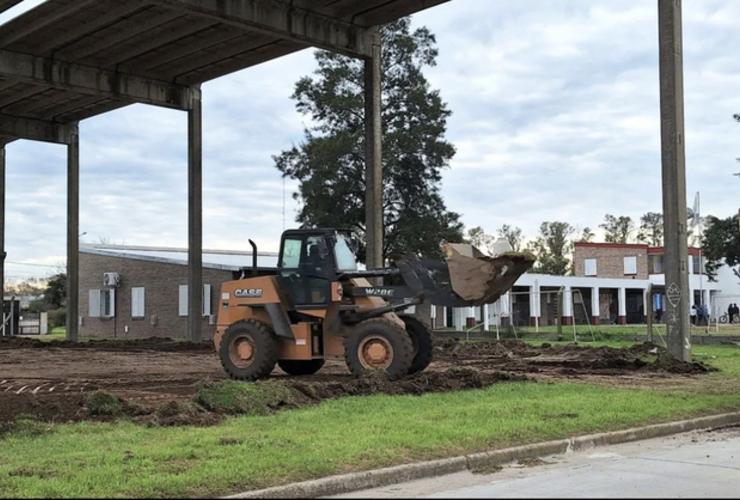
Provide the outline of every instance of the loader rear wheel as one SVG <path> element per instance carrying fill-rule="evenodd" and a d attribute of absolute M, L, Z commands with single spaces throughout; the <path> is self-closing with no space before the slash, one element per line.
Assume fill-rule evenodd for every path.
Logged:
<path fill-rule="evenodd" d="M 266 325 L 254 320 L 247 320 L 234 323 L 225 332 L 220 345 L 219 354 L 222 365 L 229 376 L 233 379 L 251 381 L 267 377 L 275 367 L 278 357 L 278 339 Z"/>
<path fill-rule="evenodd" d="M 311 360 L 282 360 L 278 361 L 278 366 L 289 375 L 299 376 L 300 375 L 310 375 L 319 371 L 325 365 L 325 360 L 321 359 L 315 359 Z"/>
<path fill-rule="evenodd" d="M 427 368 L 431 362 L 433 357 L 433 352 L 432 335 L 429 329 L 426 325 L 413 316 L 400 315 L 400 317 L 404 322 L 408 333 L 412 342 L 414 355 L 409 374 L 412 374 L 420 372 Z"/>
<path fill-rule="evenodd" d="M 360 376 L 365 370 L 382 370 L 386 372 L 390 380 L 396 380 L 408 374 L 413 358 L 413 347 L 411 339 L 407 332 L 397 327 L 394 323 L 382 318 L 374 318 L 358 324 L 345 340 L 345 361 L 350 371 L 356 376 Z"/>

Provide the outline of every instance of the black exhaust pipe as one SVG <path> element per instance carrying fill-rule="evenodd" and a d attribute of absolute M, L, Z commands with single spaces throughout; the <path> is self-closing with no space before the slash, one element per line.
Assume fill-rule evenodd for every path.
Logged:
<path fill-rule="evenodd" d="M 252 248 L 252 266 L 255 271 L 257 268 L 257 246 L 255 242 L 250 239 L 248 240 Z"/>

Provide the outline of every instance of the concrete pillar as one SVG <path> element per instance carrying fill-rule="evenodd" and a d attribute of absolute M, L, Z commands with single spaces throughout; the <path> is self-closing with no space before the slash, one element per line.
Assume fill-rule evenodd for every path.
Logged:
<path fill-rule="evenodd" d="M 626 288 L 618 288 L 618 323 L 623 325 L 626 324 Z"/>
<path fill-rule="evenodd" d="M 591 290 L 591 301 L 592 325 L 600 325 L 600 289 L 597 287 L 593 287 Z"/>
<path fill-rule="evenodd" d="M 366 197 L 366 264 L 368 269 L 376 269 L 384 266 L 383 249 L 384 233 L 382 147 L 382 116 L 381 59 L 382 55 L 379 35 L 376 35 L 376 41 L 373 45 L 373 57 L 365 59 L 364 67 L 365 81 L 365 113 Z"/>
<path fill-rule="evenodd" d="M 562 297 L 563 302 L 562 307 L 563 314 L 562 321 L 564 325 L 573 325 L 573 292 L 571 286 L 565 286 L 563 290 Z"/>
<path fill-rule="evenodd" d="M 483 307 L 483 324 L 484 332 L 488 332 L 490 324 L 489 313 L 489 306 L 490 305 L 486 304 Z"/>
<path fill-rule="evenodd" d="M 539 315 L 540 306 L 539 302 L 540 300 L 539 285 L 535 281 L 535 285 L 529 287 L 530 289 L 529 300 L 530 298 L 530 326 L 534 326 L 539 320 L 540 314 Z"/>
<path fill-rule="evenodd" d="M 0 146 L 0 303 L 4 302 L 4 294 L 5 260 L 6 256 L 5 247 L 5 197 L 6 175 L 6 147 L 3 142 Z M 3 319 L 3 313 L 0 312 L 0 325 Z M 0 309 L 2 312 L 5 309 Z"/>
<path fill-rule="evenodd" d="M 649 307 L 651 304 L 649 300 L 649 290 L 644 288 L 643 293 L 643 322 L 644 320 L 647 324 L 647 317 L 652 314 L 651 313 L 650 307 Z"/>
<path fill-rule="evenodd" d="M 666 329 L 668 336 L 668 350 L 674 358 L 690 362 L 689 289 L 688 273 L 686 181 L 685 154 L 682 25 L 681 0 L 658 0 L 660 90 L 662 179 L 665 248 L 664 263 L 666 295 L 665 308 Z"/>
<path fill-rule="evenodd" d="M 455 330 L 460 331 L 465 331 L 465 326 L 466 308 L 461 307 L 459 308 L 454 308 L 453 313 L 453 325 Z"/>
<path fill-rule="evenodd" d="M 441 319 L 441 325 L 442 327 L 446 327 L 448 326 L 447 321 L 447 307 L 441 307 L 442 318 Z"/>
<path fill-rule="evenodd" d="M 79 130 L 76 126 L 69 138 L 68 151 L 67 207 L 67 297 L 66 340 L 77 343 L 79 328 L 79 190 Z"/>
<path fill-rule="evenodd" d="M 188 253 L 188 341 L 197 343 L 202 341 L 203 307 L 202 242 L 202 102 L 200 92 L 194 92 L 192 99 L 192 109 L 188 111 L 188 202 L 188 231 L 189 236 Z"/>

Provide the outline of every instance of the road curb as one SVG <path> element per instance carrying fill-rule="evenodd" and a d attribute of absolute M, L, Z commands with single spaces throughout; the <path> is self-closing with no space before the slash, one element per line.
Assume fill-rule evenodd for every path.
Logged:
<path fill-rule="evenodd" d="M 314 498 L 335 495 L 453 473 L 488 466 L 502 465 L 519 460 L 550 456 L 602 446 L 666 436 L 696 430 L 717 428 L 740 423 L 740 413 L 736 412 L 619 431 L 580 436 L 564 439 L 438 460 L 414 463 L 363 472 L 347 474 L 259 490 L 250 491 L 224 498 L 235 499 L 268 498 Z"/>

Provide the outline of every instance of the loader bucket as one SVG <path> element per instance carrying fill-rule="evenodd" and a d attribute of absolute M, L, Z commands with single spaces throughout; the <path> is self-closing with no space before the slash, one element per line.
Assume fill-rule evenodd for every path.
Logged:
<path fill-rule="evenodd" d="M 487 257 L 470 244 L 444 244 L 443 250 L 447 258 L 445 262 L 421 259 L 411 256 L 396 262 L 405 283 L 425 301 L 433 305 L 452 307 L 477 306 L 494 303 L 513 286 L 519 277 L 531 268 L 535 260 L 531 255 L 516 253 L 508 253 L 495 257 Z"/>
<path fill-rule="evenodd" d="M 518 278 L 533 266 L 535 259 L 530 255 L 519 253 L 508 253 L 493 257 L 486 256 L 471 245 L 453 244 L 443 245 L 450 277 L 450 283 L 453 291 L 472 306 L 477 306 L 494 303 L 514 285 Z"/>

